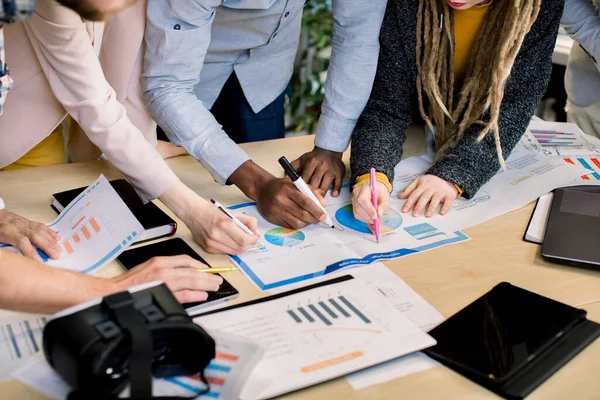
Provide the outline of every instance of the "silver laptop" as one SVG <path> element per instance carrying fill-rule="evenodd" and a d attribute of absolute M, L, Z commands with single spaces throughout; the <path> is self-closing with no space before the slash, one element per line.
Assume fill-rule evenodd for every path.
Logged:
<path fill-rule="evenodd" d="M 578 267 L 600 270 L 600 186 L 578 186 L 567 188 L 556 189 L 554 199 L 551 207 L 541 252 L 542 256 L 549 260 Z"/>

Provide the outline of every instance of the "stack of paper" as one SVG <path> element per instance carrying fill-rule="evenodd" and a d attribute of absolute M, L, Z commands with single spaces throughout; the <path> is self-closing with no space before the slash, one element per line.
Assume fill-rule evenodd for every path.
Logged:
<path fill-rule="evenodd" d="M 265 348 L 265 353 L 249 378 L 240 396 L 242 400 L 266 399 L 325 381 L 420 350 L 435 344 L 434 340 L 403 315 L 386 303 L 364 283 L 356 279 L 350 279 L 305 290 L 283 294 L 278 297 L 254 304 L 221 311 L 197 318 L 195 322 L 217 333 L 223 332 L 254 339 Z"/>

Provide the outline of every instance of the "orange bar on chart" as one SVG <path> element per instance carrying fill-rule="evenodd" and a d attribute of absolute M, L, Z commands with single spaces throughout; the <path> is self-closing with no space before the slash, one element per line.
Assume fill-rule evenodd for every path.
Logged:
<path fill-rule="evenodd" d="M 68 254 L 72 254 L 74 251 L 73 247 L 71 245 L 68 241 L 66 241 L 63 243 L 65 250 L 66 250 Z"/>
<path fill-rule="evenodd" d="M 207 382 L 210 384 L 217 385 L 221 386 L 224 385 L 225 381 L 223 378 L 210 377 L 206 377 Z"/>
<path fill-rule="evenodd" d="M 95 218 L 92 217 L 90 220 L 90 224 L 96 233 L 99 233 L 101 229 L 99 225 L 95 219 Z"/>
<path fill-rule="evenodd" d="M 80 242 L 81 240 L 78 234 L 75 234 L 73 237 L 73 239 L 76 244 Z"/>
<path fill-rule="evenodd" d="M 85 226 L 82 227 L 82 232 L 85 237 L 87 240 L 91 239 L 91 235 L 87 227 Z"/>
<path fill-rule="evenodd" d="M 239 356 L 223 353 L 217 352 L 216 351 L 215 358 L 220 359 L 233 361 L 237 361 L 239 358 Z"/>
<path fill-rule="evenodd" d="M 349 361 L 360 357 L 364 355 L 364 353 L 360 351 L 355 352 L 351 353 L 315 364 L 303 367 L 301 369 L 302 372 L 307 373 L 312 372 L 329 367 Z"/>

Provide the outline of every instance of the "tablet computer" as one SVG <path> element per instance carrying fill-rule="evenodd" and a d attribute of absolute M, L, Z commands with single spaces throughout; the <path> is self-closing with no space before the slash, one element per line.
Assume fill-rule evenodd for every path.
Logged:
<path fill-rule="evenodd" d="M 586 312 L 555 301 L 506 283 L 502 283 L 428 333 L 437 340 L 437 346 L 424 350 L 426 354 L 486 387 L 508 398 L 522 398 L 532 391 L 600 334 L 597 324 L 587 325 Z M 590 329 L 590 335 L 575 334 L 582 325 Z"/>
<path fill-rule="evenodd" d="M 210 265 L 181 238 L 175 238 L 148 245 L 139 247 L 125 251 L 116 259 L 125 269 L 129 270 L 149 260 L 154 257 L 161 257 L 183 255 L 187 255 L 209 266 Z M 214 305 L 236 297 L 240 293 L 224 277 L 222 284 L 217 292 L 208 292 L 208 300 L 201 302 L 183 304 L 188 312 L 200 310 L 206 307 Z"/>

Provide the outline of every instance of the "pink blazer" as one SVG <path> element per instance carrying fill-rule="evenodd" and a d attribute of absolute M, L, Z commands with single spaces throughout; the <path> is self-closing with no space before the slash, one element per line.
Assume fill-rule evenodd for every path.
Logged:
<path fill-rule="evenodd" d="M 93 143 L 100 148 L 110 161 L 125 174 L 145 200 L 156 198 L 178 180 L 155 149 L 156 142 L 155 127 L 143 103 L 140 81 L 146 1 L 140 1 L 132 8 L 114 17 L 105 28 L 103 23 L 83 21 L 77 14 L 52 0 L 37 0 L 36 12 L 28 21 L 5 26 L 6 57 L 15 85 L 7 98 L 4 115 L 0 117 L 0 167 L 11 164 L 48 136 L 68 113 L 79 124 Z"/>

